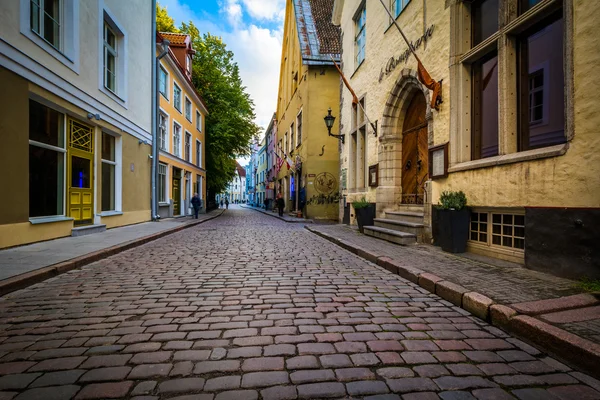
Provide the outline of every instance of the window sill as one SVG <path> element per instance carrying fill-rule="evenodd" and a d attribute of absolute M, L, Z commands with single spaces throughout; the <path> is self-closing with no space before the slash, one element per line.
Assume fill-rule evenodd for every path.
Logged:
<path fill-rule="evenodd" d="M 101 217 L 106 217 L 123 215 L 123 212 L 119 211 L 105 211 L 98 214 Z"/>
<path fill-rule="evenodd" d="M 159 92 L 164 99 L 168 102 L 169 102 L 169 99 L 166 94 L 165 94 L 161 92 Z"/>
<path fill-rule="evenodd" d="M 158 203 L 159 207 L 163 207 L 170 206 L 171 203 L 169 202 L 160 202 Z"/>
<path fill-rule="evenodd" d="M 364 64 L 366 57 L 365 57 L 356 68 L 350 77 L 351 80 L 358 71 L 363 64 Z"/>
<path fill-rule="evenodd" d="M 109 89 L 102 84 L 99 88 L 101 92 L 108 96 L 109 97 L 114 101 L 124 108 L 128 110 L 127 104 L 127 100 Z"/>
<path fill-rule="evenodd" d="M 49 223 L 60 222 L 68 221 L 72 221 L 75 219 L 71 217 L 61 216 L 51 216 L 49 217 L 34 217 L 29 219 L 29 222 L 33 225 Z"/>
<path fill-rule="evenodd" d="M 448 172 L 451 173 L 482 168 L 492 167 L 497 166 L 546 158 L 561 156 L 565 154 L 569 146 L 567 143 L 536 149 L 514 153 L 477 160 L 456 164 L 448 168 Z"/>

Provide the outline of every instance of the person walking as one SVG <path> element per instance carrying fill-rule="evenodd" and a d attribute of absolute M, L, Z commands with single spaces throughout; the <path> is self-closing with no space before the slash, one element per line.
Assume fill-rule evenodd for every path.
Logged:
<path fill-rule="evenodd" d="M 285 204 L 284 200 L 281 194 L 282 193 L 278 193 L 276 200 L 276 204 L 278 208 L 278 212 L 279 216 L 283 216 L 283 211 Z"/>
<path fill-rule="evenodd" d="M 222 198 L 221 197 L 220 204 L 219 208 L 223 208 L 224 203 Z"/>
<path fill-rule="evenodd" d="M 225 198 L 225 203 L 226 209 L 228 209 L 229 203 L 229 202 L 228 198 Z"/>
<path fill-rule="evenodd" d="M 191 202 L 194 212 L 194 218 L 198 220 L 198 216 L 199 210 L 201 206 L 201 201 L 198 195 L 198 193 L 194 193 L 193 198 L 192 196 Z"/>

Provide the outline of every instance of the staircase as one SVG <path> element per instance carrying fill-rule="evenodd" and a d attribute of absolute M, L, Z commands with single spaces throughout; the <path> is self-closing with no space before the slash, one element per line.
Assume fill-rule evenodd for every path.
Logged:
<path fill-rule="evenodd" d="M 378 238 L 398 244 L 405 245 L 412 244 L 423 241 L 424 221 L 424 206 L 420 205 L 406 205 L 402 204 L 397 211 L 385 211 L 385 218 L 374 218 L 374 226 L 364 226 L 364 232 L 366 235 Z"/>
<path fill-rule="evenodd" d="M 71 236 L 74 237 L 82 236 L 92 234 L 98 233 L 106 231 L 106 225 L 102 224 L 96 224 L 94 225 L 89 225 L 78 227 L 72 228 L 72 231 Z"/>

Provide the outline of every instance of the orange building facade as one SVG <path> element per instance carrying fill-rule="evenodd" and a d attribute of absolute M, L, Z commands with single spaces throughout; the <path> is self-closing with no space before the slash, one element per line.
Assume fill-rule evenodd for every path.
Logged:
<path fill-rule="evenodd" d="M 205 155 L 205 118 L 208 112 L 204 103 L 192 84 L 192 58 L 195 52 L 192 47 L 190 35 L 171 33 L 158 33 L 157 38 L 157 53 L 160 53 L 160 44 L 166 39 L 170 42 L 168 54 L 160 60 L 160 66 L 158 70 L 159 110 L 158 137 L 159 154 L 158 177 L 157 185 L 158 189 L 159 214 L 162 218 L 184 216 L 192 214 L 190 201 L 194 193 L 198 193 L 202 201 L 201 212 L 205 212 L 206 186 Z"/>

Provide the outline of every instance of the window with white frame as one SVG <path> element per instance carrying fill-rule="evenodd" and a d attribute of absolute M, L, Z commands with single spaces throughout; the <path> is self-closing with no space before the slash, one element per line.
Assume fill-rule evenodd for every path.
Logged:
<path fill-rule="evenodd" d="M 190 133 L 186 132 L 185 134 L 184 153 L 184 159 L 189 162 L 191 162 L 191 143 L 192 137 Z"/>
<path fill-rule="evenodd" d="M 178 157 L 182 156 L 181 155 L 181 126 L 178 124 L 174 122 L 173 127 L 173 154 Z"/>
<path fill-rule="evenodd" d="M 159 148 L 164 151 L 167 151 L 167 126 L 168 116 L 161 112 L 159 114 Z"/>
<path fill-rule="evenodd" d="M 366 34 L 366 2 L 363 2 L 361 5 L 354 18 L 355 30 L 355 68 L 358 68 L 365 58 Z"/>
<path fill-rule="evenodd" d="M 290 152 L 291 154 L 294 150 L 296 146 L 295 145 L 295 136 L 294 127 L 294 123 L 292 123 L 290 127 Z"/>
<path fill-rule="evenodd" d="M 118 37 L 105 20 L 103 29 L 104 51 L 103 65 L 104 71 L 104 86 L 112 92 L 117 93 L 117 59 L 118 55 L 117 48 L 117 43 Z"/>
<path fill-rule="evenodd" d="M 302 126 L 303 122 L 302 117 L 302 112 L 301 110 L 297 117 L 297 145 L 300 146 L 302 141 Z"/>
<path fill-rule="evenodd" d="M 196 140 L 196 165 L 201 168 L 202 168 L 202 143 L 198 140 Z"/>
<path fill-rule="evenodd" d="M 168 74 L 166 70 L 161 66 L 159 72 L 159 91 L 168 101 Z"/>
<path fill-rule="evenodd" d="M 497 246 L 512 249 L 524 250 L 525 246 L 525 216 L 521 214 L 498 211 L 474 210 L 471 214 L 470 230 L 469 237 L 470 241 L 491 246 Z"/>
<path fill-rule="evenodd" d="M 48 43 L 58 50 L 62 50 L 61 35 L 62 30 L 61 25 L 61 0 L 30 0 L 30 24 L 31 30 L 40 36 Z"/>
<path fill-rule="evenodd" d="M 410 0 L 391 0 L 390 5 L 391 12 L 394 17 L 398 17 L 405 7 L 409 4 Z"/>
<path fill-rule="evenodd" d="M 117 170 L 116 145 L 117 139 L 113 136 L 104 132 L 102 134 L 102 145 L 101 158 L 102 166 L 101 177 L 101 211 L 115 211 L 117 208 L 116 200 Z"/>
<path fill-rule="evenodd" d="M 190 100 L 186 97 L 185 100 L 185 116 L 187 120 L 191 122 L 192 120 L 192 105 Z"/>
<path fill-rule="evenodd" d="M 174 81 L 174 89 L 173 104 L 176 109 L 180 112 L 181 112 L 181 100 L 182 92 L 180 87 Z"/>
<path fill-rule="evenodd" d="M 29 107 L 29 217 L 43 217 L 64 215 L 65 171 L 65 161 L 66 151 L 65 146 L 64 115 L 52 109 L 30 99 Z"/>
<path fill-rule="evenodd" d="M 360 105 L 353 104 L 351 115 L 351 127 L 349 149 L 349 155 L 348 178 L 347 187 L 353 189 L 363 189 L 367 186 L 368 182 L 365 178 L 366 175 L 367 149 L 368 140 L 366 128 L 366 119 L 364 115 L 366 104 L 364 97 L 359 100 Z"/>
<path fill-rule="evenodd" d="M 158 201 L 161 203 L 165 203 L 167 200 L 167 172 L 168 166 L 165 164 L 159 163 L 158 168 Z"/>
<path fill-rule="evenodd" d="M 202 130 L 202 114 L 198 111 L 196 111 L 196 129 L 201 132 Z"/>

